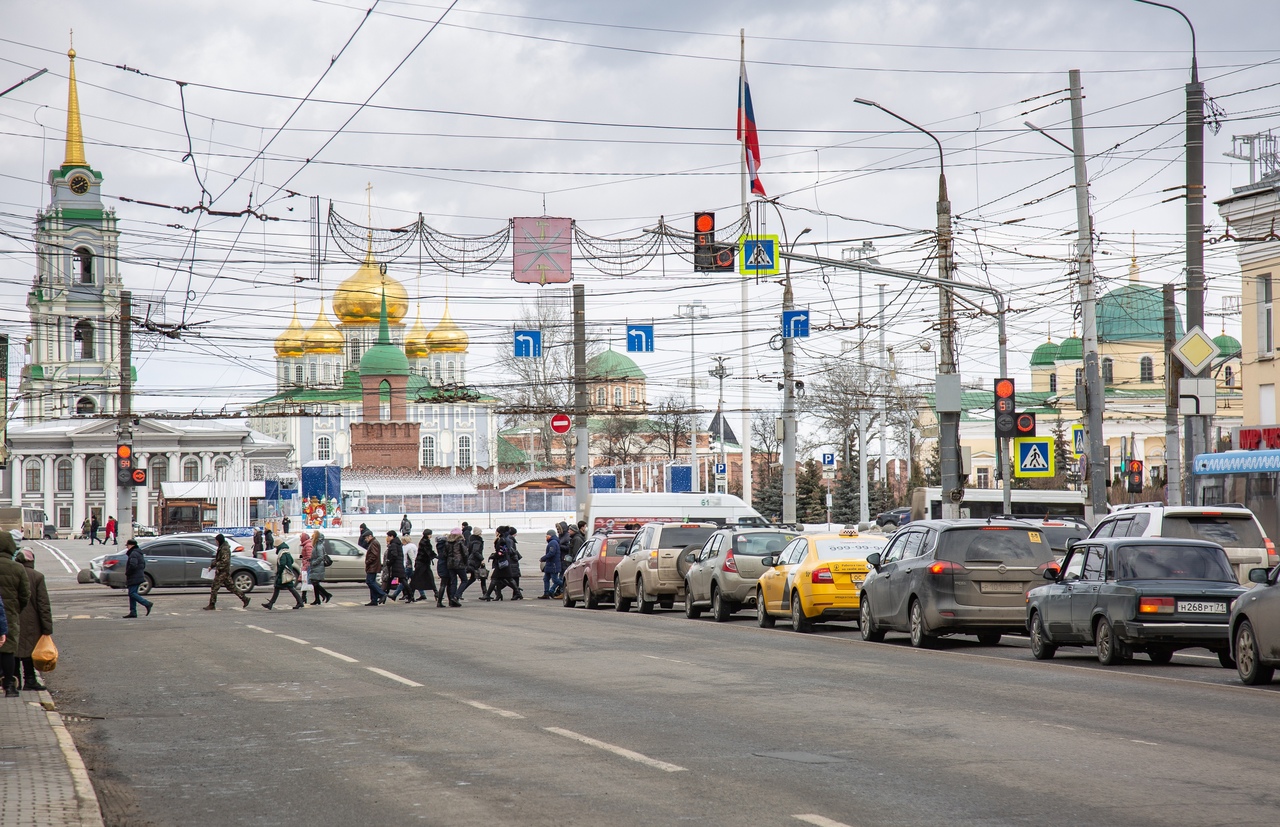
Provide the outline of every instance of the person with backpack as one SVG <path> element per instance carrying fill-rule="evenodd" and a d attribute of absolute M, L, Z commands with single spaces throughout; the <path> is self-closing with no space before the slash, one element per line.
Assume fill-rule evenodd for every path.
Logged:
<path fill-rule="evenodd" d="M 406 513 L 402 517 L 399 527 L 399 533 L 402 535 L 407 535 L 412 533 L 412 524 Z"/>

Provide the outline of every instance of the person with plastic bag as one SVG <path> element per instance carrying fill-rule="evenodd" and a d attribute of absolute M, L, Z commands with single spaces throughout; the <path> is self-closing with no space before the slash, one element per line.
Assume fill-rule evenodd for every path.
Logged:
<path fill-rule="evenodd" d="M 215 540 L 217 547 L 212 567 L 214 571 L 214 577 L 211 584 L 209 602 L 203 609 L 212 611 L 216 610 L 217 597 L 221 589 L 225 588 L 241 600 L 244 608 L 248 608 L 250 601 L 246 594 L 235 585 L 231 577 L 231 549 L 229 543 L 222 534 L 217 534 Z"/>
<path fill-rule="evenodd" d="M 261 606 L 271 611 L 282 590 L 288 591 L 295 598 L 295 606 L 291 607 L 296 610 L 305 607 L 305 603 L 297 589 L 297 581 L 300 574 L 287 544 L 282 542 L 277 548 L 279 552 L 276 564 L 276 573 L 273 591 L 271 598 Z"/>
<path fill-rule="evenodd" d="M 22 638 L 18 643 L 16 655 L 20 664 L 23 678 L 22 691 L 38 691 L 46 689 L 37 676 L 33 653 L 41 636 L 52 636 L 53 624 L 50 599 L 44 574 L 35 569 L 35 555 L 29 548 L 18 552 L 17 560 L 25 567 L 31 590 L 31 599 L 21 613 Z"/>
<path fill-rule="evenodd" d="M 0 599 L 3 603 L 7 629 L 6 637 L 0 645 L 0 681 L 6 698 L 19 697 L 17 659 L 16 655 L 21 638 L 21 613 L 31 599 L 30 581 L 23 566 L 14 559 L 18 548 L 10 531 L 0 530 Z"/>

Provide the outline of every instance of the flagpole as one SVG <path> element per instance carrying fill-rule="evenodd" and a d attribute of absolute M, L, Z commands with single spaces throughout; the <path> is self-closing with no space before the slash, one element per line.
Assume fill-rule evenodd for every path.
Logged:
<path fill-rule="evenodd" d="M 753 501 L 753 476 L 752 469 L 750 384 L 752 380 L 750 365 L 750 342 L 748 320 L 748 279 L 744 274 L 741 278 L 741 302 L 740 312 L 742 367 L 742 410 L 739 440 L 742 450 L 742 498 L 749 507 Z M 737 120 L 737 133 L 740 137 L 740 191 L 744 233 L 749 224 L 748 182 L 745 131 L 745 30 L 740 28 L 740 69 Z"/>

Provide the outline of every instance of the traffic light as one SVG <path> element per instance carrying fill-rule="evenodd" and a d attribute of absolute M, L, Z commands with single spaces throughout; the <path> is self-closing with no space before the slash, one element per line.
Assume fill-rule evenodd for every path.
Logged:
<path fill-rule="evenodd" d="M 131 473 L 130 478 L 130 484 L 134 486 L 145 486 L 147 483 L 147 470 L 144 468 L 134 468 Z"/>
<path fill-rule="evenodd" d="M 134 461 L 132 448 L 130 444 L 117 444 L 116 457 L 117 485 L 132 485 L 132 474 L 134 470 Z"/>
<path fill-rule="evenodd" d="M 1015 436 L 1019 438 L 1032 437 L 1036 436 L 1036 414 L 1028 412 L 1024 412 L 1016 415 L 1015 420 Z"/>
<path fill-rule="evenodd" d="M 1142 460 L 1128 460 L 1126 477 L 1127 479 L 1127 492 L 1133 494 L 1138 494 L 1142 492 L 1144 485 L 1144 464 Z"/>
<path fill-rule="evenodd" d="M 717 244 L 715 240 L 715 212 L 697 212 L 694 216 L 694 270 L 700 272 L 732 271 L 734 267 L 734 245 Z"/>
<path fill-rule="evenodd" d="M 997 439 L 1011 439 L 1019 436 L 1015 426 L 1015 386 L 1013 378 L 997 378 L 994 387 L 995 404 L 995 435 Z"/>

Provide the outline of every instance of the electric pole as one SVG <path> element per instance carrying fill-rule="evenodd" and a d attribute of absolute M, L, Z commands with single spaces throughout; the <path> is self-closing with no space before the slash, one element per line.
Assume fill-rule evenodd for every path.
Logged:
<path fill-rule="evenodd" d="M 728 493 L 728 469 L 726 457 L 724 426 L 724 413 L 723 409 L 724 397 L 724 381 L 731 373 L 725 366 L 728 357 L 722 356 L 711 356 L 716 363 L 716 367 L 710 370 L 709 374 L 718 380 L 719 386 L 717 407 L 718 437 L 720 447 L 719 456 L 719 464 L 724 466 L 726 470 L 724 477 L 722 491 L 718 480 L 717 493 Z"/>
<path fill-rule="evenodd" d="M 131 291 L 122 290 L 120 294 L 119 364 L 120 395 L 118 429 L 118 443 L 132 445 L 131 412 L 132 383 L 131 366 L 131 328 L 132 324 Z M 145 515 L 134 515 L 134 489 L 129 480 L 120 480 L 117 473 L 112 475 L 116 477 L 118 510 L 121 515 L 121 521 L 128 519 L 129 534 L 132 538 L 134 522 L 145 522 Z M 136 463 L 138 454 L 131 452 L 132 459 Z"/>
<path fill-rule="evenodd" d="M 574 368 L 574 417 L 575 439 L 575 494 L 577 517 L 579 521 L 587 519 L 589 450 L 588 397 L 586 375 L 585 289 L 580 282 L 572 286 L 572 309 Z"/>

